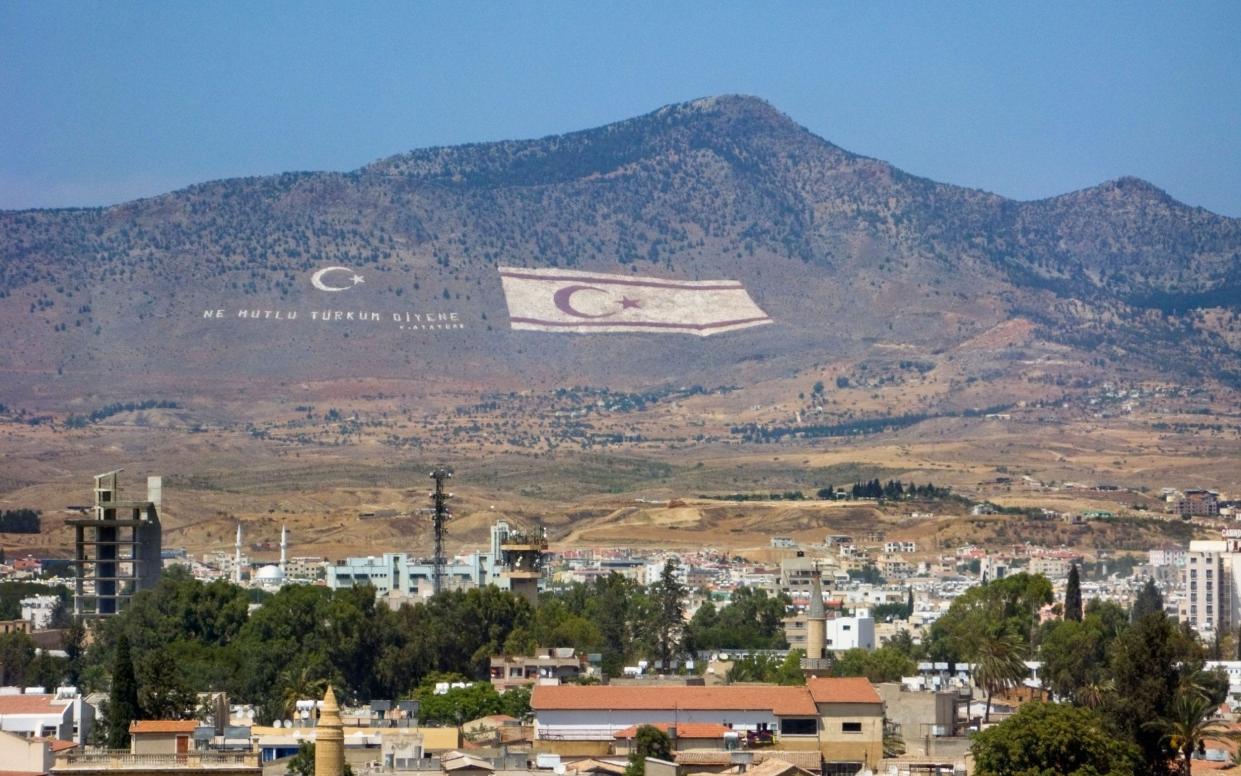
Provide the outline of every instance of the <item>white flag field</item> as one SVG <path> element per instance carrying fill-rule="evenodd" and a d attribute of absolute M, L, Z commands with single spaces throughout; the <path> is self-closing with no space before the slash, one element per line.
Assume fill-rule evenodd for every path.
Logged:
<path fill-rule="evenodd" d="M 728 280 L 686 281 L 632 275 L 608 274 L 555 268 L 533 269 L 500 267 L 499 271 L 513 330 L 591 333 L 642 332 L 649 333 L 678 333 L 706 336 L 768 324 L 774 322 L 751 298 L 741 282 Z"/>

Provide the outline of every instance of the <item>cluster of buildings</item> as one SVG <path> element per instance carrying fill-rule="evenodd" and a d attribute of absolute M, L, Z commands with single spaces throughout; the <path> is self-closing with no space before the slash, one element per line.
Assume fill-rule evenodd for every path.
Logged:
<path fill-rule="evenodd" d="M 289 557 L 289 534 L 282 527 L 279 563 L 257 564 L 245 556 L 240 526 L 232 552 L 215 552 L 200 563 L 162 549 L 161 483 L 149 477 L 145 499 L 123 500 L 113 471 L 95 477 L 94 503 L 69 523 L 75 530 L 74 613 L 103 618 L 121 611 L 134 594 L 155 584 L 164 563 L 189 563 L 196 574 L 271 589 L 294 583 L 321 584 L 333 589 L 369 585 L 390 605 L 431 595 L 432 591 L 494 585 L 535 601 L 540 590 L 620 574 L 645 585 L 657 579 L 669 561 L 688 592 L 687 617 L 708 600 L 724 602 L 741 586 L 786 594 L 792 603 L 782 624 L 790 647 L 804 650 L 805 687 L 723 684 L 726 666 L 740 655 L 694 655 L 709 666 L 703 674 L 662 675 L 679 667 L 640 664 L 620 677 L 602 676 L 599 656 L 551 647 L 527 656 L 494 656 L 488 680 L 500 691 L 531 685 L 531 719 L 489 718 L 450 728 L 419 728 L 411 702 L 375 700 L 363 708 L 339 709 L 334 697 L 299 702 L 297 716 L 266 726 L 253 725 L 253 710 L 223 705 L 211 721 L 136 721 L 128 754 L 87 748 L 95 707 L 72 688 L 0 688 L 0 763 L 21 763 L 29 773 L 198 772 L 258 774 L 314 741 L 326 775 L 338 773 L 347 761 L 356 773 L 434 772 L 621 775 L 638 727 L 653 724 L 673 741 L 673 760 L 649 763 L 653 776 L 719 773 L 784 776 L 872 773 L 945 775 L 968 772 L 969 731 L 981 717 L 970 666 L 928 662 L 897 683 L 875 685 L 863 678 L 828 678 L 834 652 L 876 648 L 903 631 L 917 641 L 958 596 L 975 585 L 1022 571 L 1045 575 L 1061 594 L 1071 568 L 1086 560 L 1073 550 L 1023 545 L 1000 551 L 965 546 L 943 551 L 874 530 L 858 537 L 830 533 L 817 543 L 776 536 L 757 562 L 706 549 L 688 553 L 578 548 L 550 553 L 546 537 L 497 520 L 486 549 L 437 562 L 398 552 L 334 561 Z M 1083 596 L 1128 602 L 1146 576 L 1160 582 L 1170 609 L 1205 636 L 1241 626 L 1241 531 L 1225 531 L 1219 540 L 1156 548 L 1134 575 L 1103 574 L 1082 580 Z M 1216 517 L 1228 508 L 1212 490 L 1166 493 L 1168 503 L 1184 516 Z M 23 601 L 23 628 L 46 624 L 57 602 L 50 595 Z M 1241 662 L 1219 664 L 1237 678 L 1234 697 L 1241 701 Z M 1025 691 L 1040 692 L 1039 665 L 1032 661 Z M 903 738 L 903 754 L 885 750 L 885 739 Z"/>

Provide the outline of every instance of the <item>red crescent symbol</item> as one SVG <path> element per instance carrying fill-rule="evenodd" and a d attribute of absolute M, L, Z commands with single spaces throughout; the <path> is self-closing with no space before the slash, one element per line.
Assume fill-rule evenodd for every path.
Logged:
<path fill-rule="evenodd" d="M 571 316 L 583 318 L 596 318 L 609 317 L 617 314 L 616 311 L 607 313 L 593 314 L 584 313 L 572 307 L 572 296 L 581 291 L 592 291 L 602 293 L 607 293 L 600 288 L 582 285 L 570 285 L 556 291 L 553 298 L 555 306 L 561 311 Z"/>

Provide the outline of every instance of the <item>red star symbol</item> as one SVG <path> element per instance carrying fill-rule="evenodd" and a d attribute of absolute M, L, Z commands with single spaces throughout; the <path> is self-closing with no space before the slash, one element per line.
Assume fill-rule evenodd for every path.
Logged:
<path fill-rule="evenodd" d="M 633 308 L 640 308 L 640 301 L 638 300 L 627 297 L 622 297 L 621 302 L 622 310 Z"/>

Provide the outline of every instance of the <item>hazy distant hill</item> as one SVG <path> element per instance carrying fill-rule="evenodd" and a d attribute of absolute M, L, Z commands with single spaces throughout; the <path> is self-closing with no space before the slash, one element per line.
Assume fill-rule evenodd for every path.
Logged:
<path fill-rule="evenodd" d="M 388 158 L 349 173 L 297 173 L 204 183 L 170 194 L 102 209 L 0 212 L 0 328 L 6 332 L 0 398 L 29 389 L 44 372 L 96 393 L 141 384 L 152 375 L 207 393 L 246 378 L 341 379 L 368 376 L 419 378 L 438 386 L 689 382 L 739 384 L 888 347 L 936 356 L 1017 317 L 1034 322 L 1037 339 L 1097 354 L 1100 375 L 1119 362 L 1190 380 L 1201 374 L 1241 380 L 1241 222 L 1186 206 L 1145 182 L 1128 177 L 1044 201 L 1022 202 L 912 176 L 880 161 L 852 154 L 818 138 L 758 98 L 728 96 L 685 103 L 597 129 L 539 139 L 420 150 Z M 704 339 L 663 335 L 563 335 L 510 331 L 496 266 L 567 267 L 668 277 L 740 279 L 777 325 Z M 345 292 L 324 294 L 308 281 L 316 268 L 345 266 L 365 279 Z M 455 313 L 463 328 L 450 331 L 401 329 L 392 315 Z M 310 321 L 312 311 L 380 312 L 381 325 Z M 297 311 L 296 322 L 271 315 Z"/>

